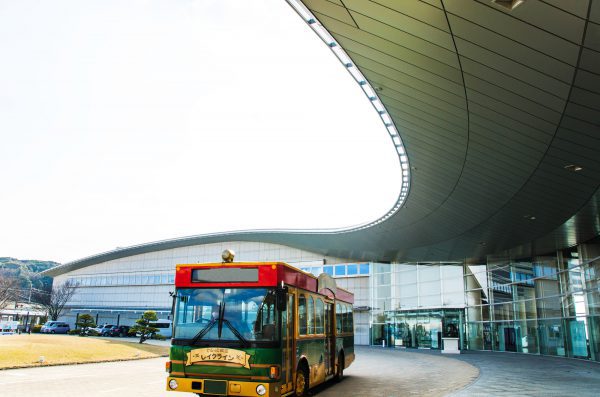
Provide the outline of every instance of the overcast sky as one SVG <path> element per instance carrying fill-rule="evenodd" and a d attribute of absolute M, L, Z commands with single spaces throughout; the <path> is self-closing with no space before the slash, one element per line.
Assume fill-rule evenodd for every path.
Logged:
<path fill-rule="evenodd" d="M 221 0 L 175 1 L 0 1 L 0 221 L 0 256 L 66 262 L 120 247 L 171 238 L 222 231 L 264 228 L 325 228 L 349 226 L 373 220 L 393 206 L 399 191 L 400 169 L 394 148 L 379 118 L 355 82 L 329 50 L 284 0 L 225 1 Z"/>

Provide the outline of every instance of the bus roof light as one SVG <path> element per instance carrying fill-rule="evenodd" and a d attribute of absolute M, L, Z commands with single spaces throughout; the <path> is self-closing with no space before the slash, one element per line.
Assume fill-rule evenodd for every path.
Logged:
<path fill-rule="evenodd" d="M 224 263 L 232 263 L 234 259 L 235 255 L 235 253 L 233 250 L 227 249 L 222 252 L 222 258 Z"/>

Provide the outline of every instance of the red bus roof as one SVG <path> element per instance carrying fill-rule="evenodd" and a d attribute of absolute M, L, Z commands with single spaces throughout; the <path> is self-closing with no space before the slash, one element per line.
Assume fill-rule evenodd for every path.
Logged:
<path fill-rule="evenodd" d="M 282 262 L 235 262 L 233 263 L 180 264 L 176 265 L 175 284 L 177 288 L 210 287 L 274 287 L 280 285 L 282 281 L 286 285 L 292 286 L 319 294 L 317 278 L 311 274 L 291 266 Z M 229 282 L 225 281 L 207 282 L 196 282 L 192 280 L 193 270 L 200 269 L 204 270 L 211 269 L 240 269 L 240 273 L 245 269 L 257 269 L 257 277 L 255 276 L 256 281 L 241 281 Z M 335 294 L 336 298 L 345 302 L 353 303 L 354 299 L 352 293 L 338 287 Z M 321 291 L 321 294 L 328 295 L 325 291 Z"/>

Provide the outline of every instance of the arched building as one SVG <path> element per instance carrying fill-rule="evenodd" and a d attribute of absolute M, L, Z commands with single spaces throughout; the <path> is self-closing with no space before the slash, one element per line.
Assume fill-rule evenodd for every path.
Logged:
<path fill-rule="evenodd" d="M 288 261 L 301 267 L 303 262 L 387 264 L 375 272 L 371 266 L 368 304 L 362 305 L 382 313 L 370 316 L 371 340 L 375 324 L 383 325 L 380 340 L 398 335 L 413 314 L 403 314 L 402 300 L 418 300 L 409 310 L 419 310 L 420 289 L 433 288 L 435 271 L 419 271 L 424 264 L 439 267 L 443 285 L 445 267 L 461 269 L 463 282 L 462 342 L 464 348 L 556 355 L 600 360 L 600 213 L 600 1 L 561 2 L 557 1 L 353 1 L 288 0 L 293 9 L 333 52 L 361 88 L 380 117 L 402 167 L 396 181 L 401 187 L 397 201 L 387 213 L 366 225 L 338 230 L 246 231 L 190 237 L 126 248 L 69 263 L 47 272 L 59 281 L 69 277 L 80 277 L 84 286 L 78 297 L 80 305 L 144 304 L 160 310 L 168 309 L 169 271 L 178 262 L 213 261 L 227 244 L 239 245 L 240 260 L 269 259 Z M 138 272 L 141 285 L 120 288 L 121 283 L 138 283 Z"/>

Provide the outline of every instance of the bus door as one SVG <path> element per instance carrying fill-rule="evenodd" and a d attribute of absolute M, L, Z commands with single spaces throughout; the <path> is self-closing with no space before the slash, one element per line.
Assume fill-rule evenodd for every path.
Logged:
<path fill-rule="evenodd" d="M 281 393 L 284 394 L 294 390 L 293 380 L 294 378 L 295 351 L 294 336 L 294 323 L 295 303 L 293 291 L 289 291 L 287 298 L 287 310 L 282 313 L 282 351 L 281 384 Z"/>
<path fill-rule="evenodd" d="M 325 360 L 326 366 L 325 371 L 327 376 L 335 374 L 335 350 L 336 346 L 335 337 L 335 330 L 334 319 L 335 311 L 333 302 L 325 301 L 325 331 L 326 335 L 325 342 Z"/>

